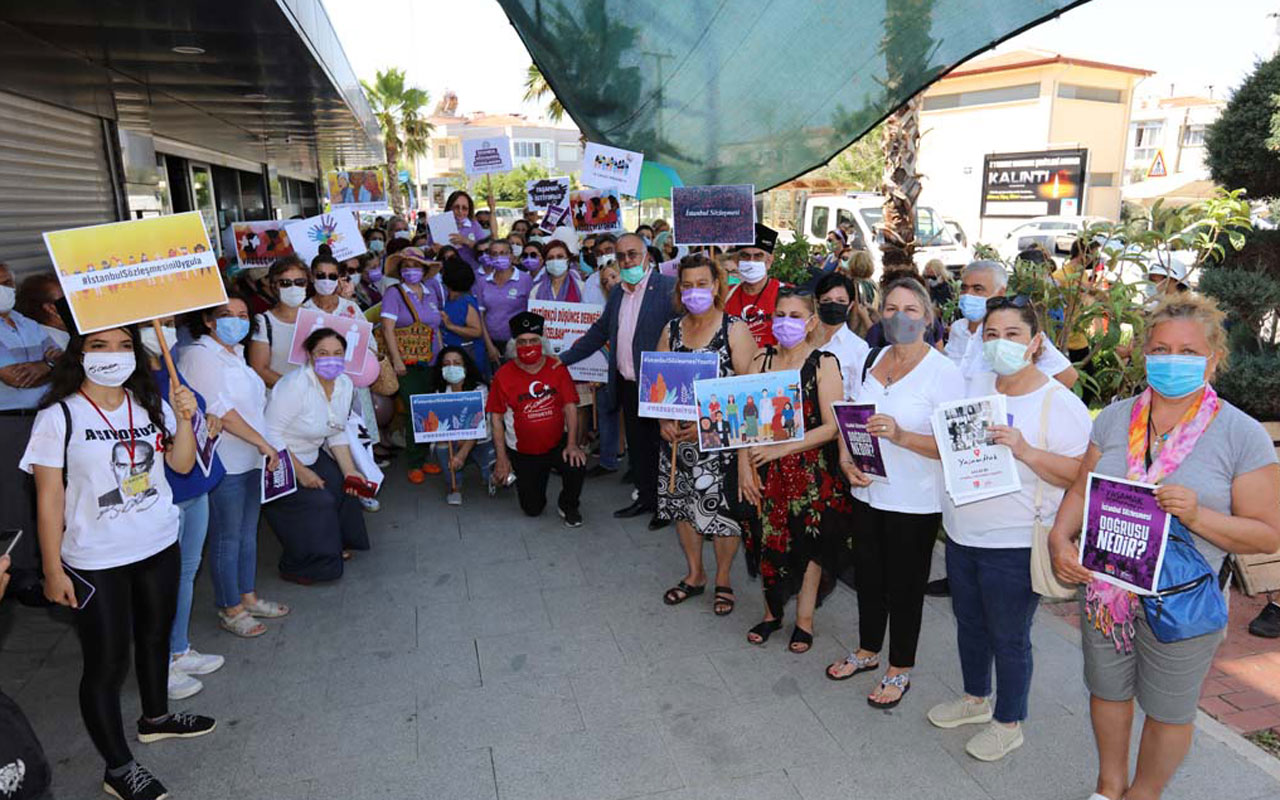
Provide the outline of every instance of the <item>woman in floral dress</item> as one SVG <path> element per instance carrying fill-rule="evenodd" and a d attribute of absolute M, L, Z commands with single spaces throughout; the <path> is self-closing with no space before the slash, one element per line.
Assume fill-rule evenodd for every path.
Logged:
<path fill-rule="evenodd" d="M 752 363 L 752 373 L 799 370 L 804 439 L 754 447 L 739 452 L 739 492 L 742 499 L 761 508 L 760 521 L 745 538 L 749 569 L 758 568 L 764 587 L 765 619 L 747 633 L 752 644 L 762 644 L 782 626 L 785 603 L 798 592 L 796 625 L 788 648 L 794 653 L 806 653 L 812 645 L 814 613 L 821 588 L 829 589 L 852 553 L 851 517 L 852 509 L 848 483 L 838 468 L 837 427 L 830 404 L 842 399 L 843 385 L 837 357 L 813 348 L 806 339 L 818 323 L 812 294 L 780 291 L 772 328 L 780 346 L 766 348 Z"/>

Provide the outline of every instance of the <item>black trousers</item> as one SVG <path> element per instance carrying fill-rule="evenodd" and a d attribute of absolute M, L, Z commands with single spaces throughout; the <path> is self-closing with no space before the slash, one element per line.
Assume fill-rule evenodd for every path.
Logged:
<path fill-rule="evenodd" d="M 638 386 L 636 382 L 618 378 L 619 401 L 626 432 L 628 456 L 635 486 L 638 491 L 638 500 L 644 507 L 657 510 L 658 456 L 660 438 L 658 420 L 649 418 L 641 418 L 638 414 Z"/>
<path fill-rule="evenodd" d="M 566 442 L 562 442 L 548 452 L 540 454 L 525 454 L 514 450 L 508 451 L 512 467 L 515 474 L 518 499 L 522 510 L 528 516 L 539 516 L 546 506 L 549 477 L 553 471 L 561 475 L 562 488 L 558 498 L 558 507 L 564 511 L 578 510 L 581 493 L 585 479 L 585 467 L 570 464 L 563 459 L 563 452 Z"/>
<path fill-rule="evenodd" d="M 0 415 L 0 529 L 22 529 L 24 533 L 11 554 L 11 590 L 16 591 L 38 581 L 40 576 L 40 557 L 35 517 L 35 493 L 33 476 L 19 470 L 18 465 L 27 445 L 34 422 L 34 415 L 6 413 Z"/>
<path fill-rule="evenodd" d="M 299 486 L 296 492 L 262 506 L 262 512 L 284 548 L 277 567 L 281 573 L 321 581 L 337 580 L 343 573 L 342 549 L 369 550 L 370 544 L 362 509 L 357 499 L 345 494 L 341 469 L 333 458 L 321 449 L 315 462 L 309 466 L 325 483 L 322 489 L 310 489 Z"/>
<path fill-rule="evenodd" d="M 120 691 L 128 672 L 131 639 L 143 716 L 151 718 L 166 716 L 170 629 L 175 615 L 181 564 L 179 546 L 176 542 L 164 550 L 142 561 L 105 570 L 74 570 L 96 589 L 85 604 L 86 589 L 73 578 L 80 607 L 74 615 L 82 647 L 84 667 L 79 690 L 80 707 L 88 734 L 109 768 L 118 768 L 133 760 L 124 735 Z"/>
<path fill-rule="evenodd" d="M 930 569 L 932 551 L 939 528 L 941 514 L 913 514 L 879 510 L 854 499 L 855 572 L 859 617 L 860 648 L 874 652 L 881 652 L 887 626 L 890 634 L 889 663 L 892 667 L 907 668 L 914 666 L 921 624 L 924 595 Z"/>

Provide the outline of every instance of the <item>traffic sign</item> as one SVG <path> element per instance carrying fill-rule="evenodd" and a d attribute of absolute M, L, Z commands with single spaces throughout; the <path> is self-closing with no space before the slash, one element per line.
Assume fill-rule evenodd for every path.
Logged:
<path fill-rule="evenodd" d="M 1168 174 L 1165 158 L 1162 150 L 1157 150 L 1154 158 L 1147 172 L 1147 178 L 1153 178 L 1166 177 Z"/>

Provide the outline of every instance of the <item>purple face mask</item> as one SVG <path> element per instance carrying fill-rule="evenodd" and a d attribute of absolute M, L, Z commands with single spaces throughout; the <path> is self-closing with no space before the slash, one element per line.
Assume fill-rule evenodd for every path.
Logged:
<path fill-rule="evenodd" d="M 526 271 L 534 271 L 539 265 L 539 259 L 535 256 L 527 256 L 522 258 L 520 263 Z"/>
<path fill-rule="evenodd" d="M 774 317 L 772 325 L 772 330 L 775 337 L 784 348 L 793 348 L 805 339 L 806 334 L 807 320 L 790 317 Z"/>
<path fill-rule="evenodd" d="M 681 290 L 681 300 L 685 308 L 691 313 L 696 315 L 704 313 L 713 306 L 714 296 L 710 289 L 702 287 L 692 287 Z"/>
<path fill-rule="evenodd" d="M 502 255 L 504 256 L 489 256 L 489 265 L 496 271 L 500 271 L 508 269 L 511 265 L 511 258 L 508 256 Z"/>
<path fill-rule="evenodd" d="M 401 278 L 403 282 L 409 285 L 416 285 L 422 281 L 424 274 L 424 269 L 416 267 L 406 267 L 401 270 Z"/>
<path fill-rule="evenodd" d="M 365 275 L 368 283 L 377 283 L 381 281 L 383 277 L 383 272 L 381 269 L 371 268 L 366 270 Z"/>
<path fill-rule="evenodd" d="M 317 375 L 326 380 L 334 380 L 345 371 L 345 359 L 341 356 L 317 356 L 314 360 L 314 369 Z"/>

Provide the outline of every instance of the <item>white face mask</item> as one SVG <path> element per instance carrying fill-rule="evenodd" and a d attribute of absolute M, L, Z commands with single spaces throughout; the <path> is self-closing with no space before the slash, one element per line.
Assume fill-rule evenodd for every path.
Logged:
<path fill-rule="evenodd" d="M 153 325 L 140 328 L 139 334 L 144 347 L 152 357 L 158 358 L 162 357 L 162 351 Z M 175 326 L 162 326 L 163 339 L 171 354 L 177 342 L 176 330 Z"/>
<path fill-rule="evenodd" d="M 281 302 L 292 307 L 298 307 L 306 300 L 306 288 L 304 287 L 290 285 L 279 289 L 279 295 Z"/>
<path fill-rule="evenodd" d="M 337 290 L 338 284 L 338 280 L 328 279 L 318 279 L 314 281 L 314 285 L 317 295 L 326 296 L 332 295 Z"/>
<path fill-rule="evenodd" d="M 7 314 L 14 308 L 16 296 L 16 292 L 13 287 L 5 286 L 0 286 L 0 314 Z"/>
<path fill-rule="evenodd" d="M 766 277 L 767 273 L 767 265 L 762 261 L 748 261 L 744 260 L 739 262 L 738 267 L 739 274 L 743 281 L 747 283 L 754 283 Z"/>
<path fill-rule="evenodd" d="M 400 230 L 393 234 L 394 238 L 399 239 L 411 239 L 411 233 L 407 230 Z"/>
<path fill-rule="evenodd" d="M 568 261 L 564 259 L 551 259 L 546 262 L 545 267 L 548 273 L 553 276 L 558 277 L 566 273 L 568 269 Z"/>
<path fill-rule="evenodd" d="M 611 253 L 605 253 L 597 257 L 596 264 L 598 269 L 613 264 L 616 260 L 615 254 Z"/>
<path fill-rule="evenodd" d="M 107 387 L 120 387 L 132 374 L 137 367 L 134 352 L 85 352 L 83 356 L 82 364 L 87 378 L 97 385 Z"/>

